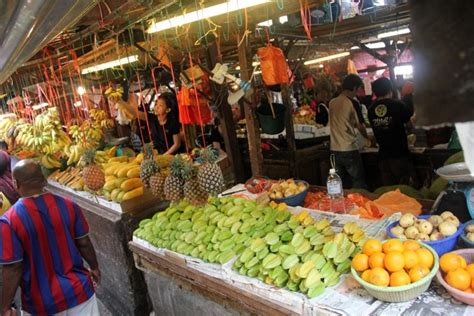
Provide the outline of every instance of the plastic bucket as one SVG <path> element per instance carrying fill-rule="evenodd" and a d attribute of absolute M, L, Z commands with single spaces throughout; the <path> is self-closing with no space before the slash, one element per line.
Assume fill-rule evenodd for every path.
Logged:
<path fill-rule="evenodd" d="M 421 241 L 421 242 L 430 246 L 436 251 L 439 256 L 442 256 L 443 254 L 452 250 L 455 248 L 458 238 L 464 229 L 464 225 L 460 224 L 456 233 L 448 237 L 444 238 L 440 240 L 432 241 Z M 396 225 L 398 225 L 399 221 L 396 221 L 388 226 L 386 230 L 387 235 L 391 238 L 398 238 L 393 234 L 389 231 Z M 432 216 L 430 215 L 422 215 L 416 217 L 419 219 L 424 219 L 426 220 Z"/>
<path fill-rule="evenodd" d="M 307 194 L 309 189 L 309 184 L 305 181 L 301 180 L 297 180 L 294 182 L 299 183 L 301 182 L 305 184 L 306 188 L 305 190 L 295 195 L 284 198 L 280 198 L 271 199 L 278 203 L 285 203 L 289 206 L 293 206 L 294 207 L 298 206 L 302 206 Z"/>
<path fill-rule="evenodd" d="M 267 134 L 279 134 L 284 130 L 285 126 L 285 120 L 284 122 L 285 114 L 286 109 L 284 105 L 279 103 L 273 103 L 273 108 L 275 115 L 275 119 L 273 116 L 272 110 L 270 106 L 267 102 L 262 102 L 261 106 L 256 109 L 262 131 Z"/>

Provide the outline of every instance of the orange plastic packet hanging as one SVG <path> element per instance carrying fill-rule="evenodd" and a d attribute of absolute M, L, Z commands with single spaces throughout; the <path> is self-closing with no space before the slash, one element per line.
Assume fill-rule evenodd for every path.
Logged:
<path fill-rule="evenodd" d="M 281 49 L 273 46 L 269 43 L 266 47 L 260 48 L 258 49 L 257 54 L 260 60 L 260 65 L 262 73 L 262 77 L 265 84 L 268 86 L 287 83 L 289 82 L 288 67 L 284 53 Z"/>

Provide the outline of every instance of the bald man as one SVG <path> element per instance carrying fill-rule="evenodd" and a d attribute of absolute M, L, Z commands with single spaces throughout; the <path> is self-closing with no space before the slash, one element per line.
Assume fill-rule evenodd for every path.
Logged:
<path fill-rule="evenodd" d="M 88 236 L 88 225 L 79 206 L 70 200 L 44 191 L 46 180 L 39 165 L 32 160 L 23 160 L 18 163 L 13 170 L 14 183 L 21 197 L 0 219 L 0 263 L 3 267 L 3 291 L 1 301 L 1 316 L 12 315 L 10 304 L 18 287 L 22 289 L 22 307 L 25 315 L 99 315 L 93 282 L 100 283 L 100 272 L 94 248 Z M 88 263 L 90 270 L 84 266 L 84 259 Z"/>

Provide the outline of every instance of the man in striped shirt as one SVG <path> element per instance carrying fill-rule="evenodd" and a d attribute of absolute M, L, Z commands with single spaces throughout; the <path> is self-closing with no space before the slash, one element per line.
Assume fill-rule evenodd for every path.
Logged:
<path fill-rule="evenodd" d="M 31 160 L 22 160 L 13 169 L 13 177 L 18 191 L 22 197 L 0 218 L 0 263 L 3 267 L 3 287 L 1 315 L 11 315 L 10 306 L 18 286 L 22 288 L 22 308 L 26 315 L 99 315 L 93 282 L 100 283 L 100 273 L 94 248 L 88 236 L 88 225 L 79 206 L 70 200 L 44 191 L 46 181 L 38 164 Z M 90 271 L 84 266 L 83 259 L 88 263 Z"/>

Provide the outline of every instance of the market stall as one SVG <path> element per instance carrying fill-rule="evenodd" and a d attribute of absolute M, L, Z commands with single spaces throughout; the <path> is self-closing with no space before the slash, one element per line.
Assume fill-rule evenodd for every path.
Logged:
<path fill-rule="evenodd" d="M 402 89 L 414 77 L 410 11 L 407 1 L 272 1 L 268 0 L 207 2 L 177 1 L 82 1 L 67 13 L 81 11 L 73 21 L 56 23 L 62 30 L 43 32 L 48 45 L 36 36 L 27 46 L 8 50 L 5 60 L 21 62 L 0 66 L 0 102 L 5 115 L 0 115 L 0 138 L 15 161 L 30 158 L 38 162 L 48 180 L 48 191 L 77 201 L 87 218 L 103 277 L 97 296 L 113 315 L 171 314 L 223 315 L 246 314 L 296 315 L 473 314 L 474 268 L 469 248 L 474 241 L 473 208 L 474 182 L 452 124 L 416 128 L 416 117 L 430 111 L 407 113 L 394 140 L 402 134 L 408 160 L 412 161 L 418 183 L 382 185 L 379 149 L 368 113 L 371 104 L 377 102 L 372 84 L 376 78 L 391 78 L 390 95 L 407 97 L 402 104 L 413 106 L 413 88 Z M 355 124 L 366 137 L 357 139 L 369 190 L 344 190 L 328 144 L 336 132 L 330 130 L 329 101 L 343 92 L 343 79 L 348 74 L 358 74 L 360 83 L 347 96 L 351 112 L 344 126 L 350 125 L 350 150 L 355 152 Z M 380 122 L 389 122 L 386 105 L 375 114 Z M 23 24 L 22 33 L 36 31 Z M 41 18 L 43 31 L 49 24 Z M 9 33 L 9 47 L 15 46 Z M 444 166 L 446 172 L 434 172 Z"/>
<path fill-rule="evenodd" d="M 343 315 L 356 313 L 362 315 L 378 315 L 386 313 L 397 315 L 408 313 L 441 313 L 449 315 L 472 314 L 472 308 L 466 305 L 461 305 L 453 299 L 443 286 L 434 278 L 427 291 L 403 303 L 385 303 L 372 297 L 351 274 L 342 275 L 334 285 L 329 285 L 314 298 L 308 298 L 309 292 L 302 294 L 303 288 L 288 290 L 293 276 L 290 268 L 289 279 L 286 289 L 280 289 L 277 276 L 273 276 L 270 269 L 268 276 L 262 279 L 251 273 L 252 265 L 247 269 L 238 267 L 245 256 L 245 251 L 227 261 L 220 261 L 219 254 L 216 259 L 205 253 L 201 258 L 202 251 L 190 252 L 179 246 L 180 240 L 187 241 L 186 234 L 200 234 L 194 228 L 188 233 L 184 233 L 184 238 L 177 237 L 178 249 L 173 251 L 167 247 L 176 249 L 174 245 L 162 247 L 167 240 L 158 228 L 166 217 L 166 212 L 183 215 L 187 212 L 180 213 L 180 206 L 176 204 L 162 214 L 153 216 L 153 219 L 142 222 L 129 245 L 134 255 L 136 267 L 144 272 L 146 281 L 149 288 L 153 307 L 156 313 L 166 313 L 229 314 L 241 313 L 246 314 L 307 315 L 317 314 L 330 315 Z M 367 236 L 384 239 L 389 225 L 401 217 L 399 212 L 380 220 L 371 220 L 352 215 L 337 214 L 296 207 L 289 210 L 294 218 L 305 219 L 317 226 L 326 220 L 340 239 L 342 233 L 352 239 L 351 230 L 362 229 Z M 246 191 L 237 193 L 234 202 L 244 196 L 254 200 L 257 196 Z M 269 236 L 274 233 L 262 234 L 262 239 L 267 241 L 271 256 L 274 245 Z M 147 225 L 157 226 L 151 235 L 146 234 Z M 192 247 L 199 248 L 203 240 L 195 240 Z M 237 186 L 229 190 L 229 193 L 241 190 L 243 186 Z M 285 251 L 281 248 L 275 254 L 285 257 Z M 286 209 L 280 205 L 271 204 L 282 212 Z M 222 202 L 234 200 L 233 198 L 223 197 Z M 283 259 L 282 264 L 286 269 L 288 259 Z M 257 205 L 243 200 L 244 205 Z M 254 241 L 247 244 L 251 248 L 255 247 Z M 198 216 L 193 222 L 197 224 L 200 220 Z M 322 255 L 328 255 L 324 246 Z M 226 226 L 217 225 L 224 230 Z M 273 231 L 278 231 L 279 224 Z M 198 214 L 200 208 L 195 207 Z M 294 245 L 292 240 L 288 245 Z M 177 224 L 182 223 L 178 218 Z M 230 238 L 236 242 L 237 238 Z M 320 273 L 324 275 L 323 268 Z"/>

